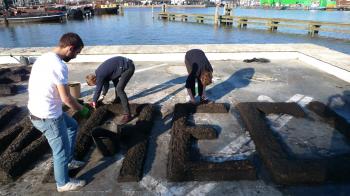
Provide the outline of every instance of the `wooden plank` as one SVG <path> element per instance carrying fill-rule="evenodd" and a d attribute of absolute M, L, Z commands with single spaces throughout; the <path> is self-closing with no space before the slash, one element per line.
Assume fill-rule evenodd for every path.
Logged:
<path fill-rule="evenodd" d="M 240 23 L 242 24 L 248 24 L 261 25 L 266 25 L 266 23 L 261 22 L 248 21 L 246 22 L 241 23 L 243 22 Z"/>
<path fill-rule="evenodd" d="M 222 20 L 221 18 L 220 22 L 223 23 L 233 23 L 233 20 Z"/>
<path fill-rule="evenodd" d="M 231 20 L 235 18 L 232 16 L 223 15 L 221 16 L 220 17 L 220 18 L 225 19 L 231 19 Z"/>
<path fill-rule="evenodd" d="M 214 17 L 214 15 L 208 14 L 188 14 L 186 13 L 187 16 L 203 16 L 210 17 Z M 179 13 L 165 12 L 169 14 L 179 15 L 183 15 L 185 13 Z"/>
<path fill-rule="evenodd" d="M 345 33 L 349 33 L 350 35 L 350 30 L 338 29 L 336 29 L 324 28 L 323 27 L 318 30 L 322 32 L 323 31 L 330 32 Z"/>
<path fill-rule="evenodd" d="M 283 24 L 274 24 L 270 25 L 270 23 L 268 26 L 284 27 L 286 27 L 298 29 L 304 30 L 308 30 L 310 29 L 306 26 L 295 25 Z"/>
<path fill-rule="evenodd" d="M 287 19 L 283 18 L 267 18 L 251 17 L 241 16 L 239 17 L 235 17 L 238 19 L 258 20 L 265 20 L 269 21 L 270 20 L 282 22 L 293 22 L 298 23 L 313 24 L 328 25 L 337 26 L 341 26 L 350 27 L 350 24 L 348 23 L 338 23 L 324 22 L 320 21 L 304 20 Z"/>

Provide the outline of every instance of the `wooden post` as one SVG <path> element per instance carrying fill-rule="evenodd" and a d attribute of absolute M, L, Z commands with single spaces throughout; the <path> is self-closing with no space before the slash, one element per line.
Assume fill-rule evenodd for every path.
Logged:
<path fill-rule="evenodd" d="M 319 28 L 322 26 L 318 24 L 309 24 L 309 32 L 308 33 L 313 37 L 318 34 L 319 30 Z"/>
<path fill-rule="evenodd" d="M 121 16 L 124 16 L 124 9 L 123 5 L 120 4 L 119 7 L 120 12 L 119 12 Z"/>
<path fill-rule="evenodd" d="M 188 18 L 187 20 L 187 15 L 181 15 L 181 21 L 183 21 L 187 22 Z"/>
<path fill-rule="evenodd" d="M 154 8 L 153 3 L 151 7 L 152 9 L 152 20 L 154 17 Z"/>
<path fill-rule="evenodd" d="M 162 4 L 162 12 L 166 12 L 166 4 Z"/>
<path fill-rule="evenodd" d="M 247 27 L 247 23 L 248 19 L 244 18 L 240 18 L 238 21 L 238 28 L 246 28 Z"/>
<path fill-rule="evenodd" d="M 204 16 L 198 16 L 197 15 L 196 20 L 198 23 L 203 23 L 204 21 Z"/>
<path fill-rule="evenodd" d="M 230 12 L 231 10 L 230 15 L 233 16 L 234 16 L 234 4 L 232 4 L 234 3 L 230 4 Z"/>
<path fill-rule="evenodd" d="M 277 26 L 279 23 L 279 21 L 271 20 L 269 22 L 270 27 L 269 28 L 270 31 L 272 32 L 276 31 L 278 27 Z"/>
<path fill-rule="evenodd" d="M 215 12 L 214 19 L 214 24 L 217 25 L 218 25 L 219 21 L 219 4 L 216 4 Z"/>
<path fill-rule="evenodd" d="M 227 2 L 224 7 L 224 15 L 228 15 L 229 16 L 231 12 L 231 8 L 229 6 Z"/>

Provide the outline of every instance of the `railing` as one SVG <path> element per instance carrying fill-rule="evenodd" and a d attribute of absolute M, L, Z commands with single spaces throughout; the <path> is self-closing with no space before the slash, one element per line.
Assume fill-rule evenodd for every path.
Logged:
<path fill-rule="evenodd" d="M 201 23 L 208 21 L 214 21 L 214 24 L 228 25 L 232 25 L 236 24 L 238 28 L 247 28 L 248 25 L 266 26 L 269 31 L 276 31 L 279 27 L 295 29 L 301 30 L 305 30 L 312 36 L 317 35 L 320 31 L 350 34 L 350 24 L 346 23 L 341 23 L 325 22 L 305 20 L 300 20 L 277 18 L 265 18 L 251 17 L 241 16 L 221 15 L 199 14 L 173 13 L 167 12 L 158 12 L 158 18 L 170 20 L 178 20 L 186 22 L 191 21 Z"/>

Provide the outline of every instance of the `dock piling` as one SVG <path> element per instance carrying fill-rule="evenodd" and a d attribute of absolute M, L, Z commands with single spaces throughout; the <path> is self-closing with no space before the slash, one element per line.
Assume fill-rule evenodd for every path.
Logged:
<path fill-rule="evenodd" d="M 238 21 L 238 28 L 246 28 L 247 27 L 248 19 L 246 18 L 240 18 Z"/>
<path fill-rule="evenodd" d="M 188 16 L 186 15 L 181 15 L 181 21 L 183 21 L 187 22 L 188 20 Z"/>
<path fill-rule="evenodd" d="M 204 16 L 198 16 L 197 15 L 196 20 L 198 23 L 203 23 L 204 21 Z"/>
<path fill-rule="evenodd" d="M 313 38 L 316 34 L 317 36 L 320 29 L 321 25 L 317 24 L 309 24 L 309 32 L 308 32 Z"/>
<path fill-rule="evenodd" d="M 218 25 L 219 21 L 219 4 L 216 4 L 215 12 L 214 19 L 214 24 L 217 25 Z"/>
<path fill-rule="evenodd" d="M 269 24 L 269 29 L 272 33 L 273 32 L 277 31 L 278 27 L 279 21 L 271 20 L 267 23 Z"/>

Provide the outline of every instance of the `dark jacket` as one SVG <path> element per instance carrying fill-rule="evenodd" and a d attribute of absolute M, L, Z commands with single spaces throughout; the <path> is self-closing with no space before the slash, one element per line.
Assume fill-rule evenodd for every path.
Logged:
<path fill-rule="evenodd" d="M 208 71 L 213 72 L 213 69 L 205 54 L 202 50 L 198 49 L 194 49 L 187 51 L 185 57 L 185 64 L 189 75 L 186 81 L 185 87 L 188 88 L 192 88 L 192 84 L 193 86 L 194 84 L 195 79 L 200 77 L 201 73 L 204 71 Z"/>
<path fill-rule="evenodd" d="M 197 64 L 197 68 L 196 71 L 195 76 L 199 77 L 204 70 L 212 72 L 213 70 L 213 69 L 210 63 L 205 54 L 202 50 L 198 49 L 194 49 L 187 51 L 185 57 L 185 62 L 188 73 L 191 74 L 194 64 Z"/>
<path fill-rule="evenodd" d="M 130 61 L 130 59 L 124 57 L 118 56 L 117 57 L 113 57 L 105 61 L 97 68 L 95 72 L 96 76 L 96 88 L 95 93 L 93 97 L 93 101 L 96 103 L 100 95 L 104 84 L 109 83 L 109 80 L 110 81 L 118 79 L 125 70 L 128 69 L 128 61 Z"/>

